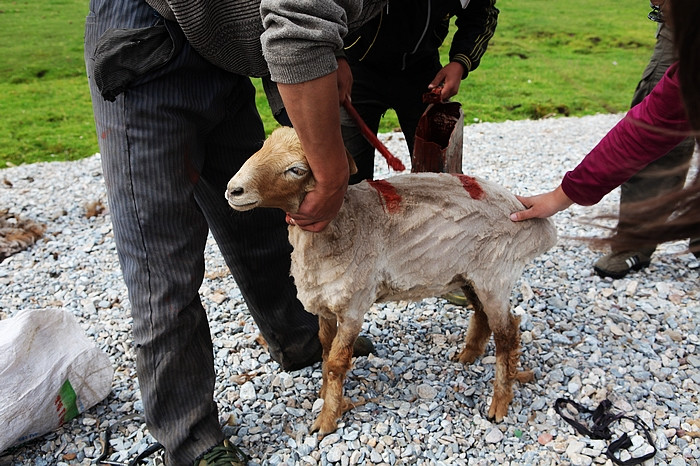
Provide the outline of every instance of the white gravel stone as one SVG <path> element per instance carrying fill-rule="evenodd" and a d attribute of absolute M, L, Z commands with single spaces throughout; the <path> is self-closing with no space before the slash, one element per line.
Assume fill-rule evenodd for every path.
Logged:
<path fill-rule="evenodd" d="M 421 384 L 416 387 L 416 391 L 418 395 L 421 399 L 430 400 L 434 399 L 438 393 L 437 389 L 430 385 L 426 384 Z"/>
<path fill-rule="evenodd" d="M 254 400 L 257 398 L 256 394 L 255 385 L 251 382 L 245 382 L 241 387 L 239 395 L 240 399 L 245 400 Z"/>
<path fill-rule="evenodd" d="M 485 439 L 486 443 L 492 444 L 499 443 L 504 437 L 503 433 L 496 427 L 494 427 L 487 433 L 484 439 Z"/>

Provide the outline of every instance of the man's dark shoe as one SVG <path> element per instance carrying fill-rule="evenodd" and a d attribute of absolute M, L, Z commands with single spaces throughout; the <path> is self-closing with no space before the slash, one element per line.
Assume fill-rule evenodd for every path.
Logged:
<path fill-rule="evenodd" d="M 195 461 L 193 466 L 244 466 L 247 464 L 249 457 L 228 440 L 224 440 L 223 442 L 213 448 L 203 455 L 201 459 Z"/>
<path fill-rule="evenodd" d="M 353 349 L 353 357 L 367 356 L 371 353 L 375 353 L 375 349 L 373 344 L 369 338 L 361 336 L 358 336 L 354 344 Z"/>
<path fill-rule="evenodd" d="M 375 349 L 373 344 L 369 338 L 361 336 L 358 336 L 353 347 L 353 357 L 367 356 L 371 353 L 375 353 Z M 299 363 L 289 363 L 283 366 L 284 371 L 294 371 L 302 369 L 306 367 L 312 366 L 322 360 L 322 349 L 319 344 L 317 352 L 311 355 L 306 361 Z"/>
<path fill-rule="evenodd" d="M 653 251 L 631 251 L 613 252 L 599 259 L 594 266 L 594 270 L 600 277 L 610 277 L 614 279 L 619 279 L 624 277 L 631 271 L 637 271 L 649 266 L 651 258 Z"/>

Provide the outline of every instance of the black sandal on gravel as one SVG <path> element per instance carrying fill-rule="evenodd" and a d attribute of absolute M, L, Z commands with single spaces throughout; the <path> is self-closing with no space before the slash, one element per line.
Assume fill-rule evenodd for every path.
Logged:
<path fill-rule="evenodd" d="M 605 453 L 608 458 L 615 464 L 624 466 L 641 464 L 654 457 L 657 451 L 656 447 L 649 431 L 649 427 L 636 415 L 629 416 L 622 412 L 616 413 L 612 412 L 613 406 L 609 400 L 603 400 L 595 410 L 591 410 L 573 401 L 563 398 L 558 398 L 554 406 L 556 412 L 579 433 L 594 439 L 610 440 L 612 436 L 609 426 L 618 420 L 625 419 L 631 421 L 643 432 L 649 445 L 653 448 L 653 451 L 642 456 L 623 461 L 615 453 L 621 450 L 626 450 L 633 445 L 627 433 L 623 433 L 620 437 L 610 443 Z M 564 412 L 570 412 L 566 407 L 573 407 L 578 414 L 590 415 L 591 424 L 590 429 L 572 417 L 565 415 Z"/>

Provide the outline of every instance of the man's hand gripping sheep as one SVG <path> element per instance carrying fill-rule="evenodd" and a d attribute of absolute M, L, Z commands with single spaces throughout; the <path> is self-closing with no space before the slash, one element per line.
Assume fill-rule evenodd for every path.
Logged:
<path fill-rule="evenodd" d="M 493 398 L 487 416 L 501 422 L 513 397 L 513 381 L 526 382 L 532 379 L 531 371 L 519 371 L 520 341 L 519 318 L 510 313 L 510 294 L 522 271 L 531 259 L 556 244 L 556 232 L 551 220 L 536 219 L 517 223 L 508 219 L 511 212 L 524 208 L 512 193 L 494 183 L 464 175 L 417 173 L 396 176 L 385 180 L 364 182 L 348 187 L 343 206 L 335 219 L 322 232 L 312 233 L 295 226 L 289 226 L 289 240 L 293 247 L 291 273 L 294 278 L 299 299 L 308 311 L 319 316 L 319 335 L 323 348 L 323 379 L 320 394 L 325 404 L 311 429 L 323 435 L 333 432 L 342 413 L 354 405 L 343 397 L 344 378 L 351 365 L 353 345 L 361 330 L 365 314 L 376 301 L 421 300 L 461 288 L 474 307 L 463 349 L 458 357 L 463 364 L 471 363 L 483 353 L 493 332 L 496 348 L 496 366 Z M 253 155 L 228 183 L 226 198 L 232 208 L 241 211 L 259 207 L 279 208 L 290 213 L 296 212 L 306 193 L 314 189 L 314 179 L 295 131 L 290 128 L 279 128 L 272 133 L 259 152 Z"/>

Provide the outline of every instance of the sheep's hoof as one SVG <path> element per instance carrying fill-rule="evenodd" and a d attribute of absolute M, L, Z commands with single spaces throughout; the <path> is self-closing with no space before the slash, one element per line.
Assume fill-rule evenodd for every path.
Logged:
<path fill-rule="evenodd" d="M 457 358 L 459 362 L 465 365 L 472 364 L 484 352 L 474 348 L 465 347 L 462 351 Z"/>
<path fill-rule="evenodd" d="M 495 409 L 493 405 L 489 408 L 488 420 L 496 423 L 500 423 L 503 419 L 507 413 L 507 409 L 505 414 L 501 414 L 493 413 L 491 412 L 496 410 Z"/>
<path fill-rule="evenodd" d="M 521 371 L 516 374 L 515 379 L 516 380 L 521 383 L 528 383 L 534 380 L 534 372 L 531 370 L 527 370 L 525 371 Z"/>
<path fill-rule="evenodd" d="M 488 417 L 489 420 L 495 420 L 495 422 L 501 422 L 507 414 L 509 402 L 498 401 L 495 396 L 489 408 Z"/>
<path fill-rule="evenodd" d="M 311 428 L 310 433 L 319 432 L 319 439 L 323 438 L 324 436 L 333 432 L 337 429 L 337 421 L 330 416 L 325 416 L 322 412 L 318 417 L 314 423 Z"/>

